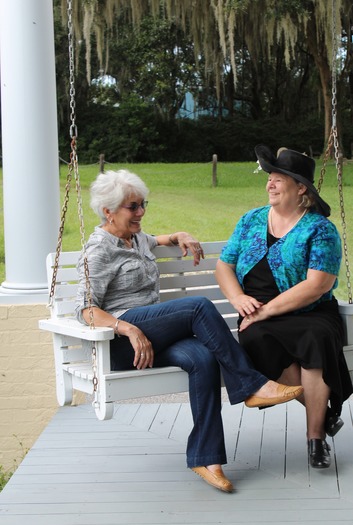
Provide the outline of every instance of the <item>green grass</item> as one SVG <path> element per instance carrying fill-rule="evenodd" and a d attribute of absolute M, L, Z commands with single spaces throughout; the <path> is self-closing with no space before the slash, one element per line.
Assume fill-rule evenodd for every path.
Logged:
<path fill-rule="evenodd" d="M 0 493 L 11 477 L 13 473 L 13 472 L 9 470 L 4 470 L 3 466 L 1 464 L 0 467 Z"/>
<path fill-rule="evenodd" d="M 228 238 L 240 216 L 249 209 L 267 203 L 267 195 L 265 191 L 266 174 L 262 172 L 255 175 L 256 163 L 219 163 L 217 169 L 217 187 L 212 187 L 212 164 L 153 164 L 107 165 L 105 170 L 112 169 L 127 168 L 141 176 L 150 189 L 148 210 L 144 218 L 143 229 L 151 234 L 168 233 L 180 230 L 190 231 L 202 241 L 224 240 Z M 80 250 L 80 235 L 76 201 L 75 186 L 73 181 L 63 239 L 63 250 Z M 83 201 L 83 209 L 85 228 L 86 239 L 98 221 L 89 206 L 89 186 L 98 173 L 98 166 L 80 166 L 79 170 Z M 332 210 L 332 220 L 342 233 L 339 198 L 335 166 L 331 163 L 327 168 L 321 192 L 322 197 L 330 203 Z M 351 227 L 353 220 L 353 168 L 351 164 L 344 167 L 344 196 L 347 231 L 347 242 L 351 261 L 353 253 L 353 236 Z M 0 220 L 0 283 L 5 279 L 3 229 L 3 216 Z M 343 263 L 337 297 L 347 299 L 345 269 Z M 63 196 L 67 173 L 67 167 L 63 165 L 60 170 L 61 190 Z M 319 160 L 317 166 L 317 180 L 321 166 Z"/>
<path fill-rule="evenodd" d="M 23 441 L 22 443 L 14 433 L 13 436 L 16 440 L 18 443 L 20 450 L 20 455 L 18 460 L 14 458 L 12 468 L 6 469 L 1 464 L 0 467 L 0 493 L 2 490 L 10 479 L 18 467 L 18 466 L 24 458 L 28 452 L 28 449 L 24 447 Z"/>

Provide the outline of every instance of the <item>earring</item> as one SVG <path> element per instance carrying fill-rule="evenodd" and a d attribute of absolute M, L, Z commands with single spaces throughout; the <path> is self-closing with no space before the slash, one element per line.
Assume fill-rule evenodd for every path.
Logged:
<path fill-rule="evenodd" d="M 111 223 L 112 225 L 113 221 L 110 217 L 109 222 L 110 225 Z"/>

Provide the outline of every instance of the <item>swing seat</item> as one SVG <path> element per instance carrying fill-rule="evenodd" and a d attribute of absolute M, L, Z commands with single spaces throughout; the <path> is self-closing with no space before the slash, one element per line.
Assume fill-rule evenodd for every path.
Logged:
<path fill-rule="evenodd" d="M 39 321 L 39 328 L 53 333 L 53 341 L 55 361 L 57 399 L 60 406 L 71 404 L 74 389 L 94 396 L 94 406 L 98 420 L 112 419 L 115 401 L 188 391 L 188 375 L 178 367 L 170 367 L 111 372 L 110 367 L 110 340 L 114 338 L 113 329 L 109 328 L 84 326 L 75 319 L 74 306 L 77 288 L 77 275 L 76 266 L 80 252 L 61 252 L 59 262 L 55 292 L 51 309 L 51 318 Z M 208 297 L 215 305 L 224 318 L 236 338 L 237 336 L 237 313 L 221 292 L 214 276 L 215 266 L 225 241 L 203 243 L 205 258 L 198 267 L 194 267 L 192 257 L 183 258 L 178 247 L 157 246 L 154 251 L 160 271 L 160 297 L 162 301 L 183 297 L 200 295 Z M 344 322 L 346 338 L 345 355 L 353 380 L 353 306 L 342 302 L 339 308 Z M 49 287 L 51 282 L 55 258 L 55 253 L 47 256 L 47 270 Z M 92 342 L 96 350 L 96 359 L 92 362 Z"/>
<path fill-rule="evenodd" d="M 51 308 L 51 319 L 39 320 L 39 328 L 53 333 L 53 341 L 55 362 L 57 399 L 60 406 L 72 403 L 73 389 L 95 396 L 94 405 L 97 417 L 103 420 L 113 417 L 114 401 L 188 391 L 188 374 L 178 367 L 170 367 L 111 372 L 110 367 L 110 340 L 114 338 L 113 329 L 104 327 L 89 328 L 76 320 L 74 310 L 78 276 L 76 266 L 80 252 L 60 252 L 59 263 L 55 291 Z M 193 259 L 182 257 L 179 247 L 156 247 L 154 251 L 160 271 L 160 297 L 161 301 L 183 297 L 200 295 L 205 296 L 212 300 L 236 337 L 237 331 L 237 314 L 234 309 L 224 297 L 217 284 L 214 275 L 215 266 L 224 242 L 202 243 L 206 258 L 198 267 L 193 267 Z M 55 259 L 55 252 L 47 256 L 47 271 L 49 287 L 51 282 Z M 96 349 L 96 368 L 97 388 L 94 392 L 94 375 L 92 365 L 92 342 Z"/>

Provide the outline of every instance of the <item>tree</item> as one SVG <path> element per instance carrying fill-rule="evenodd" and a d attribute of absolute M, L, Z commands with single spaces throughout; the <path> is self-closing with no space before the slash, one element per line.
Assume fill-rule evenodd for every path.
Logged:
<path fill-rule="evenodd" d="M 323 144 L 327 141 L 331 119 L 332 25 L 335 13 L 339 48 L 342 42 L 346 49 L 338 74 L 338 84 L 342 92 L 348 90 L 347 78 L 352 68 L 352 44 L 350 39 L 352 22 L 352 5 L 350 0 L 250 0 L 151 0 L 73 0 L 73 16 L 77 43 L 84 39 L 86 47 L 87 78 L 90 79 L 94 43 L 100 70 L 105 72 L 116 55 L 112 49 L 121 49 L 121 39 L 125 36 L 124 27 L 133 27 L 136 40 L 142 42 L 146 31 L 146 20 L 154 18 L 161 31 L 164 22 L 166 28 L 172 28 L 169 41 L 164 37 L 161 44 L 172 58 L 178 40 L 191 41 L 183 73 L 191 63 L 190 54 L 194 54 L 193 67 L 198 68 L 198 75 L 192 70 L 195 92 L 197 83 L 202 79 L 200 92 L 214 91 L 219 103 L 219 109 L 226 106 L 231 115 L 239 105 L 251 112 L 254 119 L 266 115 L 282 115 L 287 119 L 298 114 L 297 108 L 307 103 L 311 109 L 315 98 L 318 102 L 318 112 L 323 103 L 325 129 Z M 141 81 L 140 86 L 131 82 L 125 86 L 147 93 L 147 88 L 154 82 L 159 89 L 160 111 L 166 111 L 170 118 L 175 115 L 185 82 L 173 82 L 171 78 L 166 82 L 168 74 L 177 78 L 177 73 L 155 45 L 148 52 L 147 47 L 141 54 L 146 63 L 138 60 L 125 60 L 122 78 L 135 79 L 137 72 Z M 163 82 L 145 65 L 152 62 L 154 67 L 159 66 L 159 74 L 163 71 Z M 67 0 L 62 0 L 64 18 Z M 321 97 L 315 93 L 319 88 Z M 353 111 L 350 106 L 351 118 Z M 182 70 L 179 66 L 179 76 Z"/>
<path fill-rule="evenodd" d="M 192 43 L 178 27 L 172 21 L 147 16 L 141 21 L 138 31 L 131 31 L 131 25 L 126 25 L 120 29 L 119 38 L 113 41 L 110 47 L 109 73 L 117 78 L 120 95 L 134 94 L 140 97 L 165 119 L 170 120 L 174 119 L 184 100 L 186 92 L 196 93 L 199 87 L 199 70 L 195 63 Z"/>

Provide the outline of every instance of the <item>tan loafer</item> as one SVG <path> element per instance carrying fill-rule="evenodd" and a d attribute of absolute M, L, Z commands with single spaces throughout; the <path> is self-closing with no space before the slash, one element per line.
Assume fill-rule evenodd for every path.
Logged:
<path fill-rule="evenodd" d="M 245 405 L 250 408 L 270 406 L 288 402 L 298 397 L 302 394 L 304 390 L 302 386 L 288 386 L 279 384 L 277 388 L 276 396 L 272 397 L 265 398 L 253 395 L 249 397 L 245 400 Z"/>
<path fill-rule="evenodd" d="M 209 484 L 218 489 L 229 493 L 233 492 L 234 488 L 232 483 L 226 477 L 223 472 L 221 468 L 217 469 L 214 473 L 205 467 L 194 467 L 190 470 L 192 470 L 202 478 Z"/>

